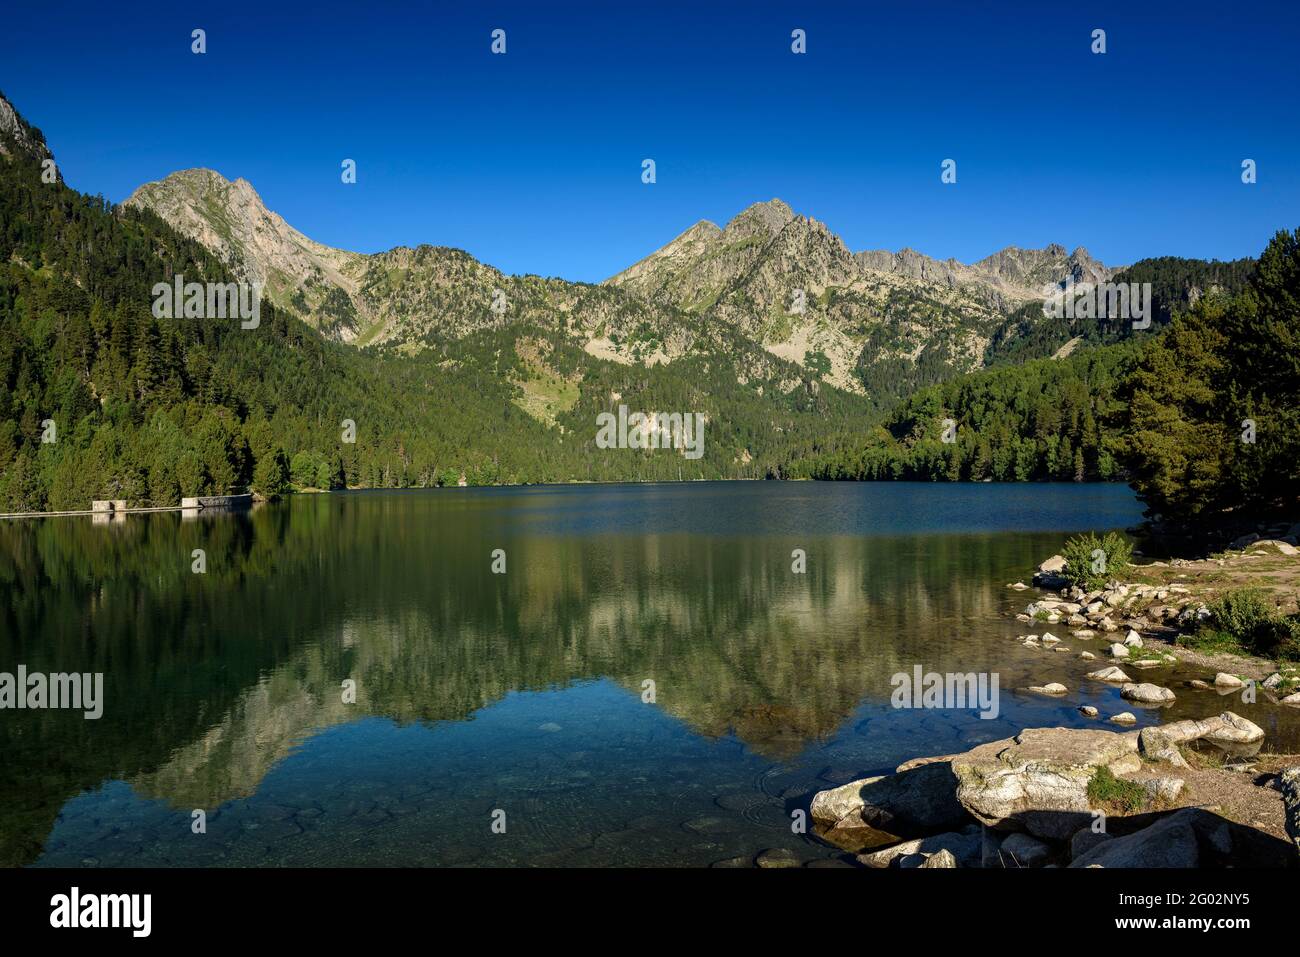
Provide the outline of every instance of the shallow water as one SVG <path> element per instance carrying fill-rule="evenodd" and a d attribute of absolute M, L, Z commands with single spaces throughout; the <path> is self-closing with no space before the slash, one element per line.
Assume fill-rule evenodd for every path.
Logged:
<path fill-rule="evenodd" d="M 1032 726 L 1090 723 L 1075 711 L 1083 703 L 1138 713 L 1142 723 L 1216 712 L 1223 703 L 1181 694 L 1173 710 L 1144 712 L 1081 676 L 1095 664 L 1020 647 L 1012 614 L 1034 594 L 1007 589 L 1077 530 L 1126 527 L 1141 511 L 1124 486 L 744 483 L 345 493 L 297 497 L 244 514 L 135 516 L 107 526 L 72 518 L 0 525 L 0 670 L 104 672 L 106 707 L 98 722 L 69 711 L 0 711 L 0 862 L 59 866 L 368 865 L 704 865 L 782 847 L 809 861 L 838 852 L 791 830 L 792 816 L 817 789 L 921 755 L 955 751 Z M 997 672 L 1001 688 L 999 717 L 983 721 L 974 710 L 893 709 L 891 676 L 918 666 L 937 672 Z M 1283 739 L 1296 738 L 1286 714 L 1234 701 L 1233 707 Z M 1052 679 L 1072 688 L 1060 701 L 1017 690 Z M 807 573 L 791 572 L 793 549 L 806 551 Z M 196 548 L 206 550 L 207 574 L 190 571 Z M 493 549 L 505 550 L 506 574 L 492 573 Z M 192 833 L 194 810 L 206 812 L 206 833 Z M 344 702 L 344 681 L 356 681 L 356 702 Z"/>

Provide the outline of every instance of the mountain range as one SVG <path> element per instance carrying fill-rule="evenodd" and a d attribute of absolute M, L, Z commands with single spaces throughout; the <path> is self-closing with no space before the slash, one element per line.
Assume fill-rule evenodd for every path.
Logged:
<path fill-rule="evenodd" d="M 648 256 L 598 285 L 532 276 L 509 276 L 459 250 L 438 246 L 399 247 L 373 255 L 350 252 L 316 243 L 268 209 L 248 180 L 230 181 L 212 170 L 191 168 L 139 187 L 124 204 L 149 210 L 226 261 L 240 278 L 263 283 L 269 299 L 332 338 L 355 345 L 398 345 L 418 349 L 524 319 L 567 334 L 589 355 L 618 362 L 654 365 L 716 350 L 723 344 L 716 330 L 727 330 L 825 384 L 874 398 L 889 389 L 879 375 L 886 368 L 928 366 L 928 382 L 982 367 L 992 335 L 1011 311 L 1070 281 L 1104 281 L 1113 272 L 1080 248 L 1071 253 L 1056 244 L 1037 251 L 1008 247 L 972 265 L 935 260 L 910 250 L 852 252 L 823 222 L 797 213 L 779 199 L 753 204 L 722 227 L 703 220 Z M 505 309 L 493 310 L 494 297 L 504 297 Z"/>
<path fill-rule="evenodd" d="M 852 251 L 827 225 L 775 199 L 751 205 L 722 226 L 704 220 L 601 283 L 507 274 L 459 249 L 424 244 L 365 254 L 317 243 L 267 207 L 250 182 L 198 168 L 142 185 L 120 206 L 77 192 L 50 170 L 51 154 L 41 133 L 0 96 L 0 512 L 83 508 L 94 498 L 173 506 L 184 495 L 249 488 L 273 495 L 290 487 L 397 487 L 457 484 L 790 477 L 1115 478 L 1108 416 L 1134 350 L 1205 293 L 1241 290 L 1255 265 L 1165 258 L 1113 270 L 1080 248 L 1004 249 L 970 265 L 913 252 Z M 595 421 L 622 408 L 704 414 L 709 433 L 699 460 L 676 454 L 597 454 Z M 181 275 L 191 280 L 256 282 L 265 290 L 261 325 L 251 332 L 217 317 L 174 318 L 153 314 L 150 290 Z M 1129 322 L 1044 316 L 1043 295 L 1072 283 L 1111 279 L 1153 283 L 1153 328 L 1135 335 Z M 937 432 L 948 413 L 987 424 L 944 446 Z M 355 442 L 340 438 L 344 422 L 355 423 Z M 58 426 L 58 442 L 44 439 L 49 421 Z"/>

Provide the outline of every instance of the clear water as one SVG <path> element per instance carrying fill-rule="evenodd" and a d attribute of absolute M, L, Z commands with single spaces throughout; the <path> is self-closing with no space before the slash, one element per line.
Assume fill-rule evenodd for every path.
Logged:
<path fill-rule="evenodd" d="M 889 769 L 909 757 L 955 751 L 1035 725 L 1085 725 L 1078 704 L 1129 711 L 1115 690 L 1082 680 L 1085 661 L 1021 648 L 1011 616 L 1031 595 L 1006 589 L 1077 530 L 1126 527 L 1141 511 L 1125 486 L 748 483 L 690 484 L 350 493 L 298 497 L 241 514 L 136 516 L 101 526 L 83 518 L 12 522 L 0 526 L 0 671 L 103 671 L 107 704 L 98 722 L 69 711 L 0 712 L 0 862 L 62 866 L 380 865 L 707 865 L 782 847 L 809 861 L 838 855 L 811 835 L 793 834 L 790 815 L 830 782 Z M 919 664 L 932 671 L 998 671 L 1002 688 L 1000 717 L 981 721 L 974 711 L 893 710 L 890 677 Z M 1015 690 L 1056 679 L 1073 689 L 1062 701 Z M 1237 707 L 1276 733 L 1282 718 Z M 792 549 L 807 551 L 807 574 L 792 573 Z M 191 572 L 195 548 L 206 550 L 207 574 Z M 492 574 L 493 549 L 505 550 L 506 574 Z M 206 812 L 207 833 L 192 833 L 193 810 Z M 344 702 L 344 681 L 356 681 L 356 703 Z"/>

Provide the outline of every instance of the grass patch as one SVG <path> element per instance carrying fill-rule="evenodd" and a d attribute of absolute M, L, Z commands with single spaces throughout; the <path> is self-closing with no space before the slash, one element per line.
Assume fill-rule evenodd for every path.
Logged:
<path fill-rule="evenodd" d="M 1097 767 L 1087 787 L 1087 795 L 1091 804 L 1109 810 L 1130 814 L 1136 813 L 1145 807 L 1149 799 L 1148 793 L 1139 784 L 1118 778 L 1106 767 Z"/>
<path fill-rule="evenodd" d="M 1195 632 L 1178 635 L 1177 645 L 1208 654 L 1228 654 L 1243 655 L 1247 653 L 1235 637 L 1225 632 L 1211 628 L 1205 628 Z"/>

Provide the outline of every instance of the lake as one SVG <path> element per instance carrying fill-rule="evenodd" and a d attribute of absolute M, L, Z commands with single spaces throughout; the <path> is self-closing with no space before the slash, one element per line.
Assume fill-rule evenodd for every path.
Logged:
<path fill-rule="evenodd" d="M 1130 711 L 1113 687 L 1082 687 L 1074 655 L 1065 663 L 1018 645 L 1013 614 L 1035 595 L 1010 589 L 1076 530 L 1122 528 L 1141 518 L 1133 492 L 1121 485 L 815 484 L 773 482 L 380 491 L 297 496 L 243 513 L 134 515 L 105 525 L 67 517 L 0 524 L 0 671 L 103 672 L 105 708 L 99 721 L 70 710 L 0 711 L 0 860 L 7 865 L 106 866 L 347 865 L 709 865 L 782 847 L 809 862 L 838 854 L 791 825 L 814 791 L 921 755 L 950 753 L 1036 725 L 1088 725 L 1078 705 Z M 998 718 L 983 721 L 974 710 L 894 710 L 890 676 L 918 666 L 938 672 L 998 672 L 1002 691 Z M 1065 680 L 1073 692 L 1060 701 L 1016 690 L 1046 680 Z M 194 573 L 195 549 L 203 549 L 206 572 Z M 793 572 L 796 548 L 805 554 L 806 572 Z"/>

